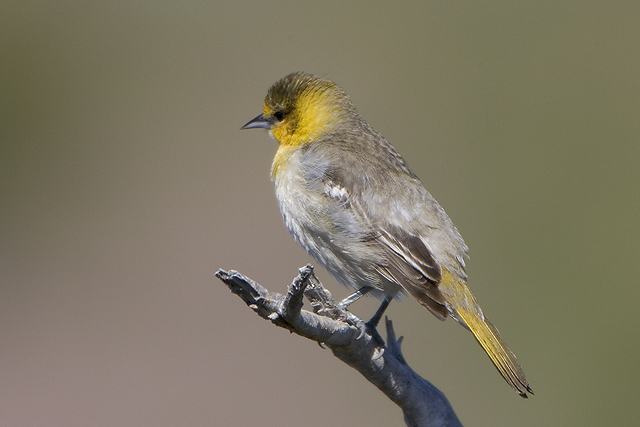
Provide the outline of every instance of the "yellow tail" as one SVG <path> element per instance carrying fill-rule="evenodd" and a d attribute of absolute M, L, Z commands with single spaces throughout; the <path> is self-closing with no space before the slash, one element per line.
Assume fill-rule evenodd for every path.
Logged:
<path fill-rule="evenodd" d="M 523 397 L 527 398 L 527 392 L 534 394 L 515 355 L 507 346 L 501 337 L 499 332 L 484 316 L 474 296 L 466 285 L 454 279 L 448 271 L 444 270 L 442 280 L 440 284 L 442 292 L 445 296 L 449 310 L 455 310 L 450 314 L 460 323 L 471 331 L 479 343 L 488 355 L 504 379 Z"/>

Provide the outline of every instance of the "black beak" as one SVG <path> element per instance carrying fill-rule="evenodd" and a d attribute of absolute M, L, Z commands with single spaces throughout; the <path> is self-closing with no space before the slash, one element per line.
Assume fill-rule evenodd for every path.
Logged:
<path fill-rule="evenodd" d="M 273 124 L 269 117 L 265 117 L 262 113 L 241 127 L 241 130 L 257 128 L 271 129 L 273 126 Z"/>

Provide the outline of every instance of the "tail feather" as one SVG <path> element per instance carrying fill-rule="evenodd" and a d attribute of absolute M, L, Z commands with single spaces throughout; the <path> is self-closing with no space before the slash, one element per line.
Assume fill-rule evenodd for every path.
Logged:
<path fill-rule="evenodd" d="M 522 397 L 526 398 L 528 393 L 534 394 L 525 376 L 524 372 L 515 355 L 507 346 L 501 337 L 499 332 L 485 317 L 484 319 L 477 315 L 473 310 L 457 310 L 457 314 L 473 334 L 479 343 L 488 355 L 500 373 L 510 386 L 519 393 Z"/>
<path fill-rule="evenodd" d="M 448 310 L 452 317 L 472 332 L 476 339 L 485 351 L 502 376 L 512 388 L 526 399 L 527 393 L 534 394 L 525 376 L 524 372 L 515 355 L 507 346 L 501 337 L 499 331 L 486 319 L 473 294 L 466 284 L 459 280 L 455 279 L 449 271 L 443 268 L 443 273 L 439 288 L 445 297 Z"/>

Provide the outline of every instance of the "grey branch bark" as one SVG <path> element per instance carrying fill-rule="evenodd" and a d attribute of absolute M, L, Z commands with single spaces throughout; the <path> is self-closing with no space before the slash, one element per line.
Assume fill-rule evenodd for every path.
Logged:
<path fill-rule="evenodd" d="M 407 425 L 413 427 L 451 427 L 462 426 L 446 397 L 440 390 L 414 372 L 406 362 L 401 352 L 402 336 L 397 340 L 391 321 L 386 318 L 387 340 L 386 345 L 376 330 L 366 326 L 363 321 L 340 306 L 316 278 L 311 265 L 302 268 L 285 295 L 272 292 L 238 272 L 218 270 L 215 274 L 257 314 L 275 324 L 299 335 L 316 341 L 332 350 L 335 356 L 358 371 L 401 408 Z M 304 295 L 310 302 L 313 312 L 302 310 Z"/>

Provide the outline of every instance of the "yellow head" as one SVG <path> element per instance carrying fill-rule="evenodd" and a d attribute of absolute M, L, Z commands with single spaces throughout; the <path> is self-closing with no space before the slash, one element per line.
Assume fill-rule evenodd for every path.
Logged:
<path fill-rule="evenodd" d="M 327 133 L 334 131 L 346 121 L 353 118 L 357 114 L 348 97 L 340 88 L 331 81 L 301 72 L 296 72 L 286 76 L 272 85 L 268 92 L 264 102 L 263 113 L 243 126 L 242 129 L 257 128 L 266 128 L 273 137 L 283 146 L 299 146 L 317 140 Z"/>

